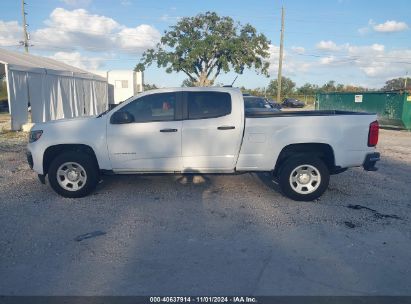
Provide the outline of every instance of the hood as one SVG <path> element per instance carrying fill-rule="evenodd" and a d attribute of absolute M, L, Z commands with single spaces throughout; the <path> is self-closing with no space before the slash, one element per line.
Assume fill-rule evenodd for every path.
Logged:
<path fill-rule="evenodd" d="M 65 124 L 69 125 L 72 124 L 76 124 L 89 121 L 96 119 L 96 115 L 92 116 L 84 116 L 72 118 L 67 118 L 55 120 L 48 121 L 46 122 L 34 123 L 32 130 L 35 130 L 49 127 L 50 126 Z"/>

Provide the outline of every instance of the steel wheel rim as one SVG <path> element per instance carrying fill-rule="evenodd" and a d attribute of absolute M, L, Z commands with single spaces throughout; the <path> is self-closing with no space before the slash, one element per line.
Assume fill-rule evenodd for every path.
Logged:
<path fill-rule="evenodd" d="M 57 180 L 59 184 L 64 190 L 71 191 L 77 191 L 81 189 L 85 186 L 87 179 L 87 174 L 84 168 L 79 163 L 73 162 L 65 162 L 58 168 L 57 173 Z"/>
<path fill-rule="evenodd" d="M 319 170 L 315 167 L 311 165 L 305 164 L 297 167 L 293 169 L 290 175 L 289 182 L 292 189 L 296 192 L 300 194 L 305 194 L 303 195 L 309 194 L 315 191 L 319 188 L 321 181 L 321 176 Z"/>

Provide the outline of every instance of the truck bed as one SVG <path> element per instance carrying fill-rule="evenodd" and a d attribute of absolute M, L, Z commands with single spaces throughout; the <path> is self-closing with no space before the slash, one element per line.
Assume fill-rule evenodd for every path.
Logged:
<path fill-rule="evenodd" d="M 246 109 L 245 114 L 245 127 L 243 140 L 237 165 L 237 171 L 248 170 L 265 170 L 275 167 L 275 163 L 281 151 L 285 147 L 292 145 L 316 143 L 327 145 L 332 149 L 336 165 L 342 168 L 358 166 L 362 166 L 366 154 L 374 152 L 375 148 L 367 146 L 369 127 L 370 123 L 377 119 L 376 115 L 369 113 L 331 110 L 321 111 L 281 111 L 275 112 L 269 109 Z"/>

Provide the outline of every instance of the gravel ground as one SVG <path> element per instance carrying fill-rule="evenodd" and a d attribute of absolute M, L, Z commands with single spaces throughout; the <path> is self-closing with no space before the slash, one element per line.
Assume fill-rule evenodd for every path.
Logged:
<path fill-rule="evenodd" d="M 411 132 L 382 130 L 379 147 L 382 157 L 378 172 L 366 172 L 360 169 L 353 169 L 331 178 L 329 189 L 320 200 L 313 202 L 295 202 L 285 198 L 275 190 L 274 186 L 265 175 L 248 174 L 233 176 L 106 176 L 93 195 L 80 199 L 65 199 L 55 194 L 48 185 L 42 185 L 26 163 L 24 154 L 26 135 L 21 133 L 1 133 L 0 141 L 0 295 L 212 295 L 232 294 L 253 295 L 411 295 L 411 227 L 410 222 Z M 349 204 L 365 207 L 348 208 Z"/>

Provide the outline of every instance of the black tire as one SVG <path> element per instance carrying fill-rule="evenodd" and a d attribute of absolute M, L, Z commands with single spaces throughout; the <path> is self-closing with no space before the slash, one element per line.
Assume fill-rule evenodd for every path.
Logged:
<path fill-rule="evenodd" d="M 317 157 L 305 155 L 295 157 L 291 157 L 283 163 L 279 171 L 278 183 L 283 194 L 289 198 L 298 201 L 311 201 L 317 199 L 324 193 L 328 186 L 329 182 L 329 170 L 323 161 Z M 302 172 L 302 179 L 307 178 L 309 181 L 305 184 L 299 180 L 300 176 L 297 172 Z M 291 177 L 292 173 L 297 174 Z M 295 182 L 291 180 L 295 178 Z"/>
<path fill-rule="evenodd" d="M 94 190 L 98 182 L 99 178 L 99 172 L 97 164 L 95 158 L 83 152 L 69 151 L 61 154 L 54 158 L 49 167 L 48 174 L 48 179 L 50 184 L 54 191 L 64 197 L 71 198 L 78 198 L 86 196 Z M 85 177 L 85 182 L 80 185 L 78 190 L 73 189 L 67 190 L 60 184 L 58 179 L 64 179 L 60 176 L 58 176 L 57 172 L 62 165 L 67 163 L 78 164 L 77 168 L 81 168 L 80 172 L 84 172 Z"/>

